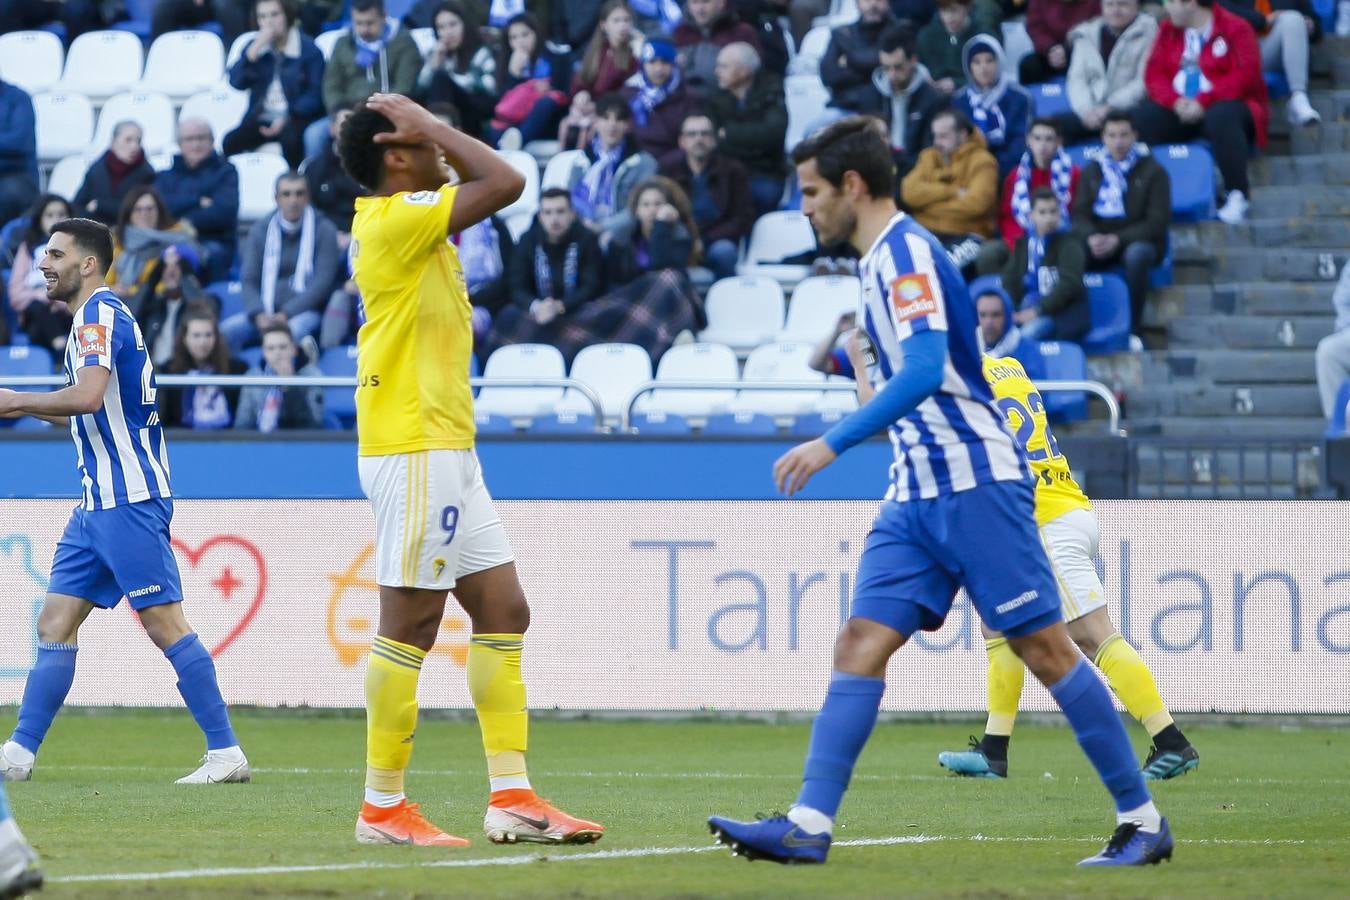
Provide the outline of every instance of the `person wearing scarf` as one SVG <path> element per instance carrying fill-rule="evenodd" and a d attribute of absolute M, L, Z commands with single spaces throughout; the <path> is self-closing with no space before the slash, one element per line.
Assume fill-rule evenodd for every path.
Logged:
<path fill-rule="evenodd" d="M 72 204 L 77 214 L 110 225 L 114 223 L 123 200 L 132 188 L 155 181 L 155 172 L 146 159 L 141 145 L 142 129 L 137 123 L 128 120 L 115 124 L 109 148 L 88 170 Z"/>
<path fill-rule="evenodd" d="M 240 430 L 255 430 L 265 434 L 279 430 L 320 428 L 323 424 L 322 389 L 315 387 L 273 387 L 246 387 L 241 390 L 239 404 L 233 428 Z M 323 374 L 311 360 L 297 371 L 296 363 L 297 347 L 286 325 L 269 325 L 264 331 L 262 338 L 263 363 L 250 369 L 247 374 L 286 377 L 294 375 L 315 376 Z"/>
<path fill-rule="evenodd" d="M 499 218 L 494 216 L 483 220 L 451 238 L 457 247 L 459 258 L 473 306 L 473 327 L 476 338 L 484 335 L 491 324 L 492 318 L 509 300 L 505 271 L 513 261 L 514 249 L 509 230 Z"/>
<path fill-rule="evenodd" d="M 1041 187 L 1031 195 L 1031 229 L 1017 241 L 1012 256 L 1003 272 L 1002 281 L 1015 307 L 1013 322 L 1020 327 L 1022 338 L 1029 341 L 1058 340 L 1077 341 L 1086 336 L 1091 324 L 1090 309 L 1083 280 L 1085 254 L 1081 236 L 1065 229 L 1060 199 L 1051 188 Z"/>
<path fill-rule="evenodd" d="M 982 246 L 977 268 L 980 274 L 998 273 L 1002 270 L 1016 241 L 1030 228 L 1030 197 L 1037 188 L 1050 187 L 1060 199 L 1064 221 L 1069 221 L 1080 170 L 1062 148 L 1060 133 L 1056 120 L 1048 117 L 1034 119 L 1028 132 L 1027 148 L 1017 166 L 1003 181 L 998 228 L 1003 241 L 989 241 Z"/>
<path fill-rule="evenodd" d="M 1104 146 L 1100 159 L 1091 162 L 1083 169 L 1072 204 L 1072 222 L 1086 242 L 1088 270 L 1099 271 L 1123 266 L 1131 300 L 1133 330 L 1137 335 L 1147 297 L 1150 269 L 1165 257 L 1171 216 L 1170 178 L 1165 168 L 1139 143 L 1130 114 L 1114 111 L 1106 116 L 1101 133 Z"/>
<path fill-rule="evenodd" d="M 645 44 L 640 54 L 641 68 L 625 82 L 625 93 L 633 113 L 634 133 L 638 146 L 661 163 L 678 153 L 680 129 L 684 119 L 698 109 L 698 99 L 687 90 L 677 59 L 675 46 L 666 39 L 652 39 Z"/>
<path fill-rule="evenodd" d="M 240 276 L 243 311 L 228 317 L 220 325 L 234 352 L 258 341 L 263 330 L 270 324 L 287 324 L 297 341 L 318 331 L 323 308 L 337 282 L 341 261 L 335 226 L 311 206 L 306 179 L 293 171 L 279 177 L 276 187 L 277 212 L 253 224 L 243 248 Z"/>
<path fill-rule="evenodd" d="M 1024 152 L 1032 108 L 1030 96 L 1023 88 L 1010 80 L 1004 72 L 1004 54 L 999 42 L 988 35 L 980 34 L 970 39 L 963 47 L 962 62 L 968 83 L 953 97 L 953 105 L 967 116 L 984 135 L 987 149 L 998 159 L 1000 178 L 1004 178 L 1016 167 Z"/>
<path fill-rule="evenodd" d="M 632 109 L 622 96 L 607 95 L 598 102 L 593 138 L 585 151 L 584 160 L 573 167 L 569 180 L 573 208 L 582 222 L 593 230 L 611 234 L 631 226 L 631 217 L 626 207 L 629 193 L 638 182 L 657 171 L 656 160 L 636 146 L 629 135 L 633 117 Z"/>

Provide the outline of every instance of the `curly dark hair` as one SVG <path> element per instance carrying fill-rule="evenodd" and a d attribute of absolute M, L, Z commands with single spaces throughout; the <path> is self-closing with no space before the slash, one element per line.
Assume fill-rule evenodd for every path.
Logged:
<path fill-rule="evenodd" d="M 368 190 L 377 191 L 383 178 L 383 158 L 384 146 L 375 142 L 374 138 L 377 133 L 396 131 L 395 126 L 385 115 L 368 107 L 364 102 L 356 107 L 339 132 L 337 149 L 342 166 L 351 177 Z"/>

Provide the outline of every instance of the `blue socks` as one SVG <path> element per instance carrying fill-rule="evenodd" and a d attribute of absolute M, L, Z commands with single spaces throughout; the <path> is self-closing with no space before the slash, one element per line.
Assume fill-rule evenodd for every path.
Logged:
<path fill-rule="evenodd" d="M 11 815 L 8 804 L 7 798 L 7 794 L 4 787 L 3 782 L 0 782 L 0 824 L 10 819 Z"/>
<path fill-rule="evenodd" d="M 1118 811 L 1132 810 L 1151 802 L 1125 729 L 1107 691 L 1085 660 L 1080 659 L 1068 675 L 1048 689 L 1070 723 L 1081 746 L 1114 799 Z"/>
<path fill-rule="evenodd" d="M 212 658 L 195 633 L 190 633 L 163 651 L 179 678 L 177 686 L 189 710 L 206 737 L 208 751 L 236 746 L 238 742 L 230 724 L 227 708 L 218 685 L 216 671 Z"/>
<path fill-rule="evenodd" d="M 31 752 L 36 754 L 58 712 L 64 703 L 73 683 L 78 648 L 75 644 L 45 643 L 39 642 L 36 661 L 28 675 L 13 740 Z"/>
<path fill-rule="evenodd" d="M 883 679 L 834 671 L 823 706 L 814 721 L 804 772 L 802 787 L 796 805 L 812 808 L 832 818 L 836 815 L 856 762 L 875 724 L 884 688 Z"/>

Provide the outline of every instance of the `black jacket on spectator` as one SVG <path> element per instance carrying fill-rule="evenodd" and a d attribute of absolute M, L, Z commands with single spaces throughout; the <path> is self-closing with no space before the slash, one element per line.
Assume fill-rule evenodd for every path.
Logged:
<path fill-rule="evenodd" d="M 1253 28 L 1258 38 L 1266 33 L 1269 24 L 1263 14 L 1257 10 L 1255 0 L 1218 0 L 1219 5 L 1247 21 Z M 1310 43 L 1318 41 L 1323 34 L 1321 18 L 1313 9 L 1310 0 L 1268 0 L 1272 12 L 1294 11 L 1313 21 L 1314 25 L 1309 37 Z"/>
<path fill-rule="evenodd" d="M 619 288 L 632 282 L 648 272 L 670 269 L 686 272 L 694 243 L 684 224 L 656 221 L 648 243 L 649 262 L 644 267 L 637 258 L 637 247 L 640 232 L 636 223 L 631 233 L 613 238 L 608 251 L 608 279 L 611 288 Z"/>
<path fill-rule="evenodd" d="M 708 192 L 721 214 L 720 218 L 710 224 L 700 224 L 700 234 L 706 246 L 717 240 L 738 241 L 749 234 L 755 220 L 755 210 L 746 170 L 738 161 L 726 157 L 719 152 L 715 152 L 710 159 L 706 172 L 708 179 Z M 692 200 L 694 176 L 688 165 L 685 157 L 681 154 L 661 169 L 661 174 L 674 180 Z"/>
<path fill-rule="evenodd" d="M 735 0 L 730 4 L 740 19 L 756 29 L 760 44 L 759 50 L 763 67 L 781 77 L 785 76 L 789 60 L 787 41 L 780 19 L 785 15 L 786 4 L 776 4 L 767 0 Z"/>
<path fill-rule="evenodd" d="M 115 190 L 112 185 L 112 174 L 109 168 L 109 161 L 118 162 L 108 151 L 90 166 L 72 203 L 75 215 L 89 217 L 110 226 L 115 223 L 122 202 L 132 188 L 156 181 L 156 173 L 144 157 L 122 177 Z M 88 209 L 91 202 L 95 204 L 93 209 Z"/>
<path fill-rule="evenodd" d="M 832 106 L 854 112 L 864 110 L 873 99 L 872 77 L 879 64 L 879 41 L 882 31 L 896 21 L 892 16 L 877 23 L 867 23 L 860 21 L 834 29 L 824 56 L 820 62 L 820 77 L 831 92 Z"/>
<path fill-rule="evenodd" d="M 932 140 L 931 124 L 935 115 L 951 105 L 950 97 L 932 84 L 926 67 L 918 63 L 903 97 L 897 103 L 888 78 L 878 68 L 873 77 L 873 106 L 861 111 L 877 116 L 887 123 L 889 133 L 895 132 L 893 119 L 898 107 L 903 106 L 905 121 L 903 129 L 903 149 L 897 147 L 895 141 L 891 141 L 897 164 L 897 179 L 903 177 L 913 166 L 919 152 L 929 146 Z"/>
<path fill-rule="evenodd" d="M 897 18 L 903 21 L 907 21 L 916 32 L 933 18 L 936 12 L 936 3 L 932 0 L 891 0 L 890 5 L 892 14 Z"/>
<path fill-rule="evenodd" d="M 770 71 L 760 69 L 742 105 L 730 91 L 718 89 L 707 96 L 704 102 L 704 109 L 719 130 L 719 153 L 742 163 L 751 175 L 782 177 L 784 165 L 784 145 L 788 121 L 782 81 Z"/>
<path fill-rule="evenodd" d="M 1058 278 L 1052 289 L 1040 295 L 1038 303 L 1042 314 L 1054 317 L 1057 322 L 1057 330 L 1064 339 L 1075 340 L 1085 335 L 1090 326 L 1090 316 L 1083 279 L 1086 263 L 1086 252 L 1080 235 L 1072 231 L 1061 231 L 1047 237 L 1045 253 L 1039 268 L 1057 270 Z M 1018 239 L 1011 256 L 1002 273 L 1003 286 L 1016 308 L 1020 308 L 1028 292 L 1026 280 L 1028 265 L 1028 236 L 1024 235 Z"/>
<path fill-rule="evenodd" d="M 1092 211 L 1103 179 L 1100 163 L 1093 161 L 1082 169 L 1072 202 L 1071 219 L 1073 229 L 1083 236 L 1098 233 L 1119 235 L 1123 246 L 1140 241 L 1153 243 L 1160 260 L 1165 253 L 1168 230 L 1171 219 L 1170 179 L 1166 170 L 1151 156 L 1141 156 L 1126 178 L 1125 218 L 1100 218 Z"/>
<path fill-rule="evenodd" d="M 599 23 L 599 16 L 604 0 L 554 0 L 549 4 L 548 33 L 549 40 L 557 43 L 570 45 L 574 52 L 582 54 Z M 433 15 L 441 0 L 422 0 L 418 8 L 425 4 L 429 5 Z M 428 20 L 427 25 L 434 24 Z"/>
<path fill-rule="evenodd" d="M 300 171 L 305 176 L 313 205 L 332 221 L 338 231 L 350 233 L 355 199 L 365 194 L 364 190 L 343 168 L 330 143 L 321 154 L 306 160 Z"/>
<path fill-rule="evenodd" d="M 599 297 L 604 287 L 604 258 L 596 236 L 579 221 L 575 222 L 557 243 L 550 243 L 537 219 L 515 247 L 511 264 L 507 266 L 507 278 L 510 302 L 527 310 L 536 299 L 544 299 L 537 283 L 538 259 L 541 252 L 547 258 L 551 276 L 547 294 L 564 303 L 569 313 Z M 568 291 L 564 279 L 569 252 L 575 255 L 576 283 Z"/>
<path fill-rule="evenodd" d="M 184 420 L 184 402 L 188 394 L 188 388 L 165 388 L 161 387 L 158 392 L 160 421 L 163 426 L 170 427 L 182 426 Z M 238 407 L 240 388 L 223 388 L 227 405 L 231 414 L 231 426 Z M 219 374 L 238 375 L 245 374 L 249 368 L 247 364 L 237 358 L 231 357 L 227 371 Z"/>
<path fill-rule="evenodd" d="M 205 241 L 218 241 L 232 248 L 235 244 L 238 225 L 239 196 L 238 171 L 222 156 L 215 151 L 194 168 L 190 168 L 180 155 L 175 156 L 172 168 L 156 175 L 155 184 L 175 218 L 188 220 L 195 228 L 199 239 Z M 200 203 L 203 197 L 210 198 L 211 204 L 204 206 Z"/>

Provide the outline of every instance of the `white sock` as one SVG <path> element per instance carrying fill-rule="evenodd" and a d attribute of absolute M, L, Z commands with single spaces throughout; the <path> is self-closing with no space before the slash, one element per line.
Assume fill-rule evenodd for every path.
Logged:
<path fill-rule="evenodd" d="M 25 844 L 25 840 L 16 823 L 13 817 L 9 817 L 0 822 L 0 848 L 7 848 L 12 846 Z"/>
<path fill-rule="evenodd" d="M 832 834 L 834 821 L 822 812 L 813 808 L 798 805 L 792 807 L 787 814 L 788 819 L 802 828 L 809 833 L 816 834 Z"/>
<path fill-rule="evenodd" d="M 403 791 L 393 792 L 382 792 L 374 790 L 370 788 L 365 788 L 364 795 L 364 801 L 373 805 L 384 808 L 388 808 L 396 806 L 405 799 L 405 795 Z"/>
<path fill-rule="evenodd" d="M 1137 823 L 1143 831 L 1155 833 L 1161 830 L 1161 814 L 1151 800 L 1137 808 L 1117 813 L 1117 824 Z"/>
<path fill-rule="evenodd" d="M 516 789 L 531 790 L 531 785 L 528 776 L 524 774 L 505 776 L 490 776 L 490 792 Z"/>
<path fill-rule="evenodd" d="M 15 764 L 22 766 L 32 766 L 35 761 L 35 754 L 11 739 L 4 744 L 3 751 L 5 757 Z"/>

